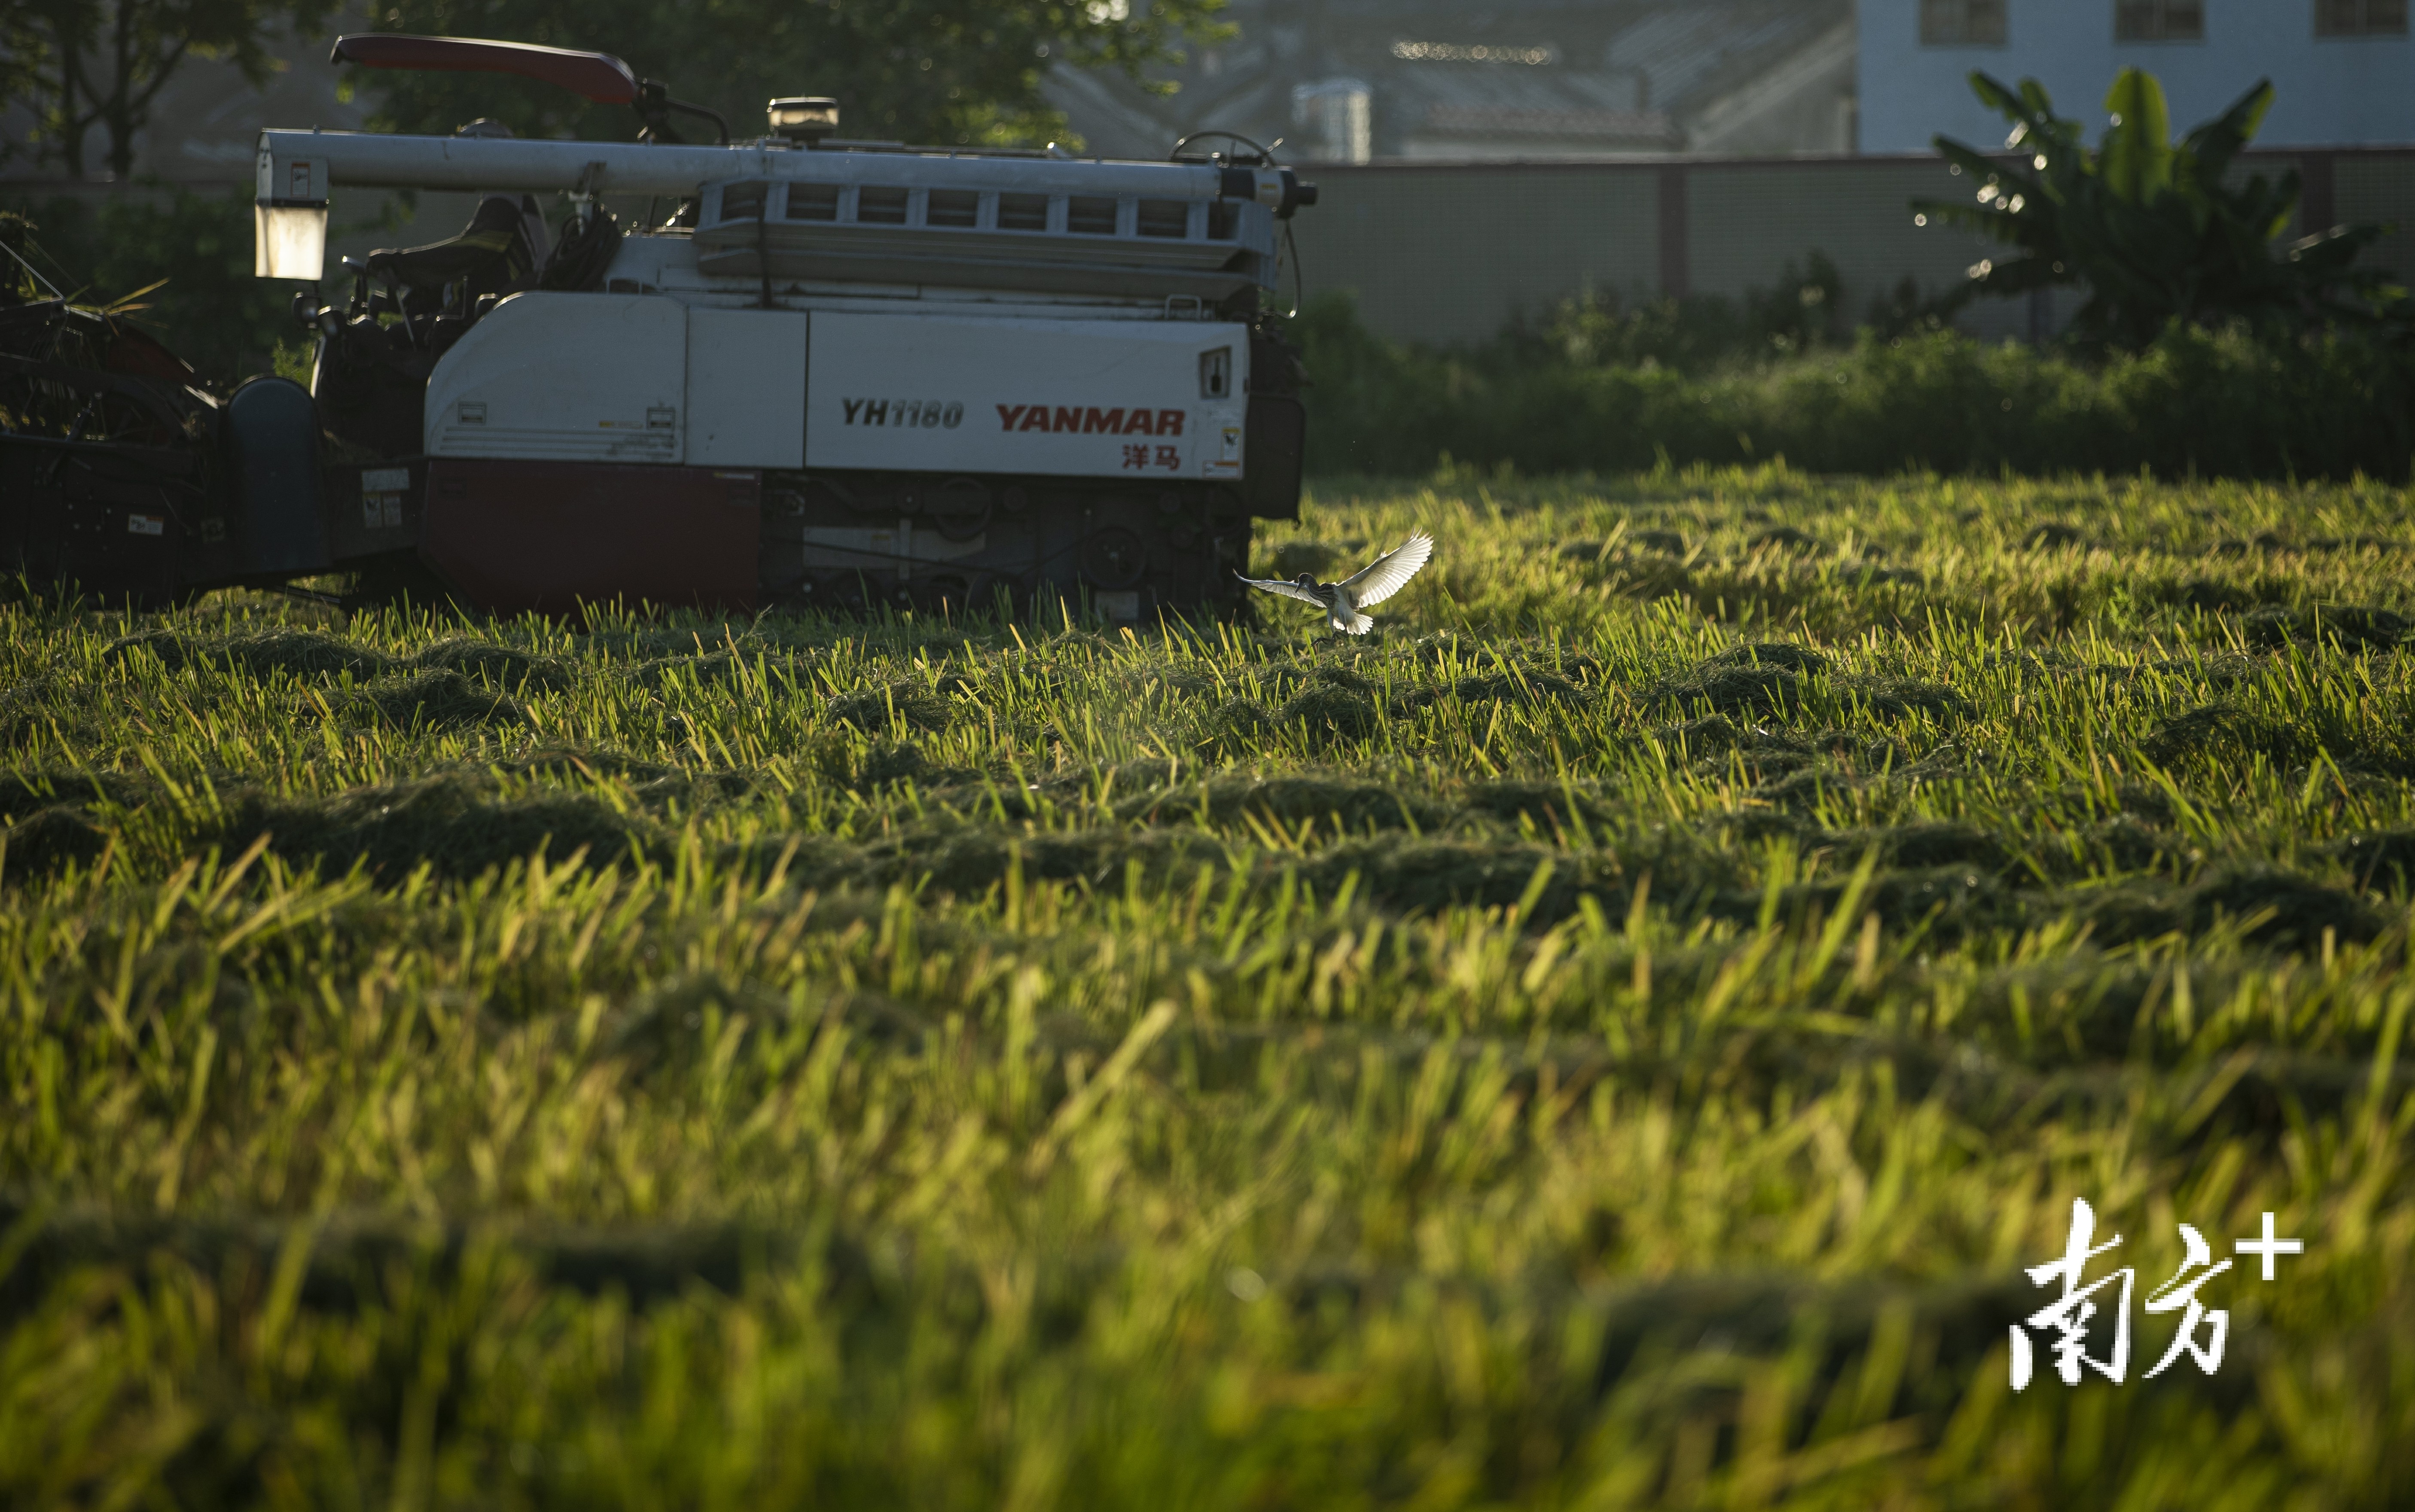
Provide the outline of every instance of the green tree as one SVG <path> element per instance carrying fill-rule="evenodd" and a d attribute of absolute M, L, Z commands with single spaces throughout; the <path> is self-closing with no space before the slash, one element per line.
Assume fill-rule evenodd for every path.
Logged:
<path fill-rule="evenodd" d="M 73 178 L 86 175 L 86 136 L 97 127 L 107 133 L 107 167 L 119 181 L 132 174 L 135 137 L 148 123 L 152 103 L 185 59 L 197 56 L 231 63 L 256 87 L 265 82 L 276 65 L 267 39 L 280 26 L 313 31 L 334 8 L 334 0 L 0 0 L 0 97 L 29 107 L 37 120 L 28 146 L 37 161 L 56 160 Z"/>
<path fill-rule="evenodd" d="M 1054 62 L 1118 68 L 1139 79 L 1151 65 L 1173 60 L 1185 41 L 1220 37 L 1217 0 L 702 0 L 671 6 L 653 0 L 399 0 L 379 14 L 379 30 L 494 38 L 613 52 L 642 76 L 663 80 L 674 97 L 716 109 L 741 139 L 761 134 L 765 101 L 777 96 L 830 95 L 842 101 L 842 136 L 952 144 L 1033 144 L 1065 138 L 1064 120 L 1039 93 L 1042 75 Z M 637 124 L 624 107 L 593 105 L 565 91 L 500 74 L 355 70 L 347 83 L 382 99 L 371 124 L 382 129 L 442 133 L 481 115 L 503 121 L 522 135 L 627 139 Z"/>
<path fill-rule="evenodd" d="M 2357 253 L 2382 232 L 2378 224 L 2325 228 L 2284 248 L 2275 245 L 2300 202 L 2297 172 L 2229 182 L 2238 156 L 2252 139 L 2274 94 L 2270 81 L 2260 82 L 2218 116 L 2172 143 L 2164 95 L 2154 77 L 2134 67 L 2122 72 L 2104 102 L 2111 122 L 2094 151 L 2084 145 L 2081 123 L 2056 116 L 2044 87 L 2029 79 L 2015 90 L 1981 72 L 1970 76 L 1975 94 L 2014 124 L 2006 146 L 2023 158 L 1995 158 L 1944 137 L 1935 139 L 1940 152 L 1976 181 L 1975 202 L 1916 200 L 1912 208 L 2019 248 L 2020 255 L 1977 263 L 1963 292 L 2011 295 L 2051 285 L 2085 285 L 2091 295 L 2074 319 L 2084 338 L 2141 350 L 2171 322 L 2212 323 L 2239 319 L 2271 335 L 2332 323 L 2367 324 L 2399 316 L 2405 296 L 2380 269 L 2354 267 Z"/>

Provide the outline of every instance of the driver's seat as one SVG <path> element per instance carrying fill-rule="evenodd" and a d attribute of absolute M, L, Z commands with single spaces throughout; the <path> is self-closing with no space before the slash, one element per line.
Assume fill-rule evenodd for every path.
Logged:
<path fill-rule="evenodd" d="M 524 194 L 517 201 L 500 194 L 484 197 L 465 231 L 450 238 L 415 248 L 372 250 L 366 263 L 371 277 L 437 296 L 452 286 L 459 304 L 469 308 L 484 294 L 512 292 L 533 286 L 547 256 L 545 229 L 532 197 Z"/>

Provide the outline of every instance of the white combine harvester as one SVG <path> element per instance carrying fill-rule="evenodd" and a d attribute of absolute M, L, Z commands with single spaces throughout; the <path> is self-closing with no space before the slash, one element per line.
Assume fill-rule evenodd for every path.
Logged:
<path fill-rule="evenodd" d="M 457 599 L 498 610 L 567 611 L 582 601 L 759 607 L 1075 602 L 1125 621 L 1230 601 L 1254 518 L 1296 516 L 1302 438 L 1297 364 L 1260 313 L 1278 278 L 1280 224 L 1316 192 L 1249 142 L 1150 162 L 837 140 L 837 104 L 819 98 L 772 101 L 769 134 L 752 142 L 682 145 L 666 127 L 680 104 L 611 56 L 489 41 L 367 34 L 338 40 L 334 59 L 367 67 L 510 71 L 637 109 L 638 142 L 523 141 L 481 122 L 447 138 L 269 128 L 257 150 L 258 274 L 312 283 L 295 304 L 321 337 L 312 390 L 259 379 L 208 410 L 217 480 L 160 517 L 140 502 L 80 501 L 93 531 L 137 536 L 96 551 L 28 498 L 0 532 L 28 570 L 148 596 L 348 569 L 393 584 L 435 577 Z M 447 243 L 349 260 L 345 305 L 319 304 L 328 199 L 338 188 L 477 191 L 472 225 Z M 649 224 L 622 229 L 602 204 L 605 194 L 652 200 Z M 49 451 L 24 450 L 26 476 L 61 472 Z M 550 231 L 539 207 L 560 194 L 572 207 Z M 49 505 L 63 519 L 79 508 L 72 484 Z"/>

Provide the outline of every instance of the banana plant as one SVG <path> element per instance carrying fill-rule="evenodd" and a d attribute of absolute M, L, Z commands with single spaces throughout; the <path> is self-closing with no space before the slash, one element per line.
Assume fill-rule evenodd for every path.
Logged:
<path fill-rule="evenodd" d="M 1970 76 L 1976 96 L 2013 124 L 2004 157 L 1990 156 L 1942 136 L 1934 139 L 1940 153 L 1976 182 L 1974 202 L 1917 199 L 1911 207 L 1923 216 L 1967 227 L 2018 250 L 2016 255 L 1976 262 L 1954 303 L 1980 294 L 2014 295 L 2054 285 L 2083 285 L 2090 295 L 2073 320 L 2084 339 L 2133 349 L 2147 345 L 2172 322 L 2215 324 L 2241 320 L 2267 335 L 2284 335 L 2331 323 L 2407 325 L 2408 295 L 2380 269 L 2354 266 L 2357 254 L 2384 231 L 2379 225 L 2332 226 L 2283 247 L 2275 245 L 2300 202 L 2298 172 L 2228 182 L 2235 162 L 2257 130 L 2274 96 L 2270 80 L 2259 82 L 2218 116 L 2171 142 L 2164 93 L 2152 74 L 2123 69 L 2105 99 L 2111 122 L 2093 151 L 2084 143 L 2082 124 L 2057 116 L 2044 87 L 2032 78 L 2012 88 L 1980 71 Z"/>

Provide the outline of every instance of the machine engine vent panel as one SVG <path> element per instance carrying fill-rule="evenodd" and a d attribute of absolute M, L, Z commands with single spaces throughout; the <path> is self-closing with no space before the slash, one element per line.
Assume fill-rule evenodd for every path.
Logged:
<path fill-rule="evenodd" d="M 1209 303 L 1251 287 L 1274 286 L 1274 223 L 1267 208 L 1252 202 L 1179 199 L 1130 193 L 1047 193 L 1015 188 L 749 179 L 705 186 L 695 241 L 700 270 L 713 276 L 753 279 L 770 277 L 818 281 L 921 282 L 1141 297 L 1194 296 Z"/>
<path fill-rule="evenodd" d="M 904 187 L 866 186 L 858 189 L 856 220 L 864 225 L 901 226 L 908 223 L 910 191 Z"/>
<path fill-rule="evenodd" d="M 977 191 L 961 189 L 934 189 L 929 191 L 925 223 L 933 227 L 969 229 L 978 224 L 981 197 Z"/>
<path fill-rule="evenodd" d="M 1191 202 L 1156 199 L 1142 199 L 1137 202 L 1136 233 L 1144 238 L 1182 239 L 1189 237 Z"/>
<path fill-rule="evenodd" d="M 786 218 L 807 221 L 834 222 L 840 218 L 840 207 L 843 191 L 841 186 L 822 184 L 796 184 L 789 187 L 785 208 Z M 731 202 L 725 196 L 724 206 L 726 213 Z"/>
<path fill-rule="evenodd" d="M 1117 198 L 1101 196 L 1071 196 L 1067 202 L 1067 229 L 1070 233 L 1080 235 L 1112 236 L 1117 234 L 1119 206 Z"/>
<path fill-rule="evenodd" d="M 1046 194 L 1002 192 L 998 197 L 997 225 L 1002 230 L 1043 232 L 1048 230 L 1050 200 Z"/>

